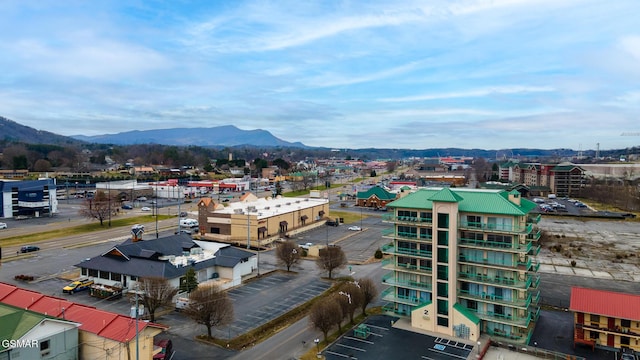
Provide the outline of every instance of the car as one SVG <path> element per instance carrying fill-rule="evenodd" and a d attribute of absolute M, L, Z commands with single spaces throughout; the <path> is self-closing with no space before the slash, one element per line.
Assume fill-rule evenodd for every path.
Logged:
<path fill-rule="evenodd" d="M 335 227 L 339 226 L 339 223 L 337 221 L 329 220 L 327 222 L 326 220 L 326 225 L 329 226 L 335 226 Z"/>
<path fill-rule="evenodd" d="M 90 286 L 94 284 L 93 280 L 88 279 L 84 278 L 86 279 L 81 279 L 73 282 L 63 288 L 63 293 L 66 293 L 73 294 L 80 291 L 89 289 Z"/>
<path fill-rule="evenodd" d="M 307 250 L 309 250 L 310 247 L 314 245 L 312 244 L 314 243 L 308 242 L 304 244 L 299 246 L 301 248 Z"/>
<path fill-rule="evenodd" d="M 141 211 L 149 211 L 153 210 L 149 207 L 145 207 L 147 206 L 143 207 L 142 206 Z"/>
<path fill-rule="evenodd" d="M 170 360 L 173 356 L 174 351 L 173 350 L 172 345 L 172 341 L 169 339 L 155 339 L 154 342 L 154 346 L 160 347 L 161 351 L 153 356 L 153 360 Z"/>
<path fill-rule="evenodd" d="M 40 250 L 40 248 L 36 246 L 30 245 L 26 245 L 28 246 L 22 246 L 20 250 L 21 253 L 26 253 L 38 251 Z"/>
<path fill-rule="evenodd" d="M 155 200 L 153 200 L 148 203 L 152 204 L 157 204 L 157 201 Z"/>
<path fill-rule="evenodd" d="M 6 223 L 0 222 L 0 229 L 7 229 L 8 227 Z"/>
<path fill-rule="evenodd" d="M 147 198 L 143 196 L 136 199 L 139 201 L 146 201 L 147 199 Z"/>
<path fill-rule="evenodd" d="M 350 226 L 348 229 L 348 230 L 353 231 L 361 231 L 362 229 L 361 227 L 357 226 Z"/>
<path fill-rule="evenodd" d="M 122 209 L 130 210 L 134 208 L 131 205 L 127 204 L 123 205 L 122 204 Z"/>
<path fill-rule="evenodd" d="M 622 353 L 620 359 L 621 360 L 636 360 L 636 357 L 632 354 L 626 353 Z"/>
<path fill-rule="evenodd" d="M 186 217 L 188 215 L 187 212 L 183 212 L 185 211 L 181 212 L 180 212 L 179 216 L 182 217 Z"/>
<path fill-rule="evenodd" d="M 187 229 L 181 229 L 177 231 L 176 230 L 175 234 L 186 234 L 191 235 L 193 232 L 191 230 Z"/>

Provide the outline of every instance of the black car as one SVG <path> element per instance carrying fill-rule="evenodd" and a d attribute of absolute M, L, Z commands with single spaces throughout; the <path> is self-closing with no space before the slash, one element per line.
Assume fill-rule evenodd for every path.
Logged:
<path fill-rule="evenodd" d="M 26 253 L 38 251 L 40 250 L 40 248 L 36 246 L 28 245 L 29 246 L 25 246 L 21 247 L 20 252 L 22 253 Z"/>
<path fill-rule="evenodd" d="M 126 209 L 129 210 L 133 209 L 133 206 L 128 204 L 124 204 L 126 205 L 122 205 L 122 209 Z"/>

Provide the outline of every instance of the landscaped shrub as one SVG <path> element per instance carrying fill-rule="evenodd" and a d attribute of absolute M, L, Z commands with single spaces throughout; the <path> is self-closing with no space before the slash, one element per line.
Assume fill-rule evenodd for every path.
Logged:
<path fill-rule="evenodd" d="M 382 253 L 381 249 L 377 249 L 374 255 L 374 258 L 377 259 L 381 259 L 383 257 L 383 253 Z"/>
<path fill-rule="evenodd" d="M 574 267 L 575 267 L 577 263 L 575 262 L 577 261 L 573 260 L 571 262 L 571 266 Z"/>

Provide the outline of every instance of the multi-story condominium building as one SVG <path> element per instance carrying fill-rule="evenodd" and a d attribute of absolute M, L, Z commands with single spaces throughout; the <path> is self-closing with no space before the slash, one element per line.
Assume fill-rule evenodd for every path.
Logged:
<path fill-rule="evenodd" d="M 625 350 L 640 351 L 640 295 L 622 293 L 577 287 L 573 287 L 571 291 L 570 309 L 574 314 L 574 344 L 584 344 L 610 350 Z"/>
<path fill-rule="evenodd" d="M 519 163 L 510 161 L 500 165 L 499 175 L 501 180 L 507 180 L 512 182 L 524 184 L 530 187 L 539 187 L 546 188 L 548 192 L 563 196 L 577 196 L 584 182 L 584 177 L 585 171 L 579 166 L 571 163 L 551 164 L 529 163 Z"/>
<path fill-rule="evenodd" d="M 539 312 L 538 271 L 539 265 L 534 259 L 540 249 L 538 243 L 540 232 L 534 227 L 541 216 L 528 214 L 537 205 L 521 197 L 518 191 L 485 190 L 454 188 L 427 188 L 418 190 L 387 205 L 392 214 L 386 214 L 385 221 L 393 223 L 393 228 L 385 235 L 393 241 L 382 249 L 389 257 L 383 261 L 383 267 L 391 271 L 383 277 L 383 283 L 390 286 L 382 292 L 382 298 L 389 302 L 385 307 L 386 311 L 410 318 L 412 327 L 476 341 L 482 333 L 513 342 L 529 343 Z"/>

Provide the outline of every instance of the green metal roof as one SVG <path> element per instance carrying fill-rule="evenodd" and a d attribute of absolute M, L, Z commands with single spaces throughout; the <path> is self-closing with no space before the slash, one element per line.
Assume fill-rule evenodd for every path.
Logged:
<path fill-rule="evenodd" d="M 459 202 L 463 199 L 461 197 L 453 192 L 452 192 L 450 188 L 443 188 L 443 189 L 437 192 L 427 200 L 439 202 Z"/>
<path fill-rule="evenodd" d="M 19 308 L 9 305 L 0 303 L 0 325 L 0 339 L 15 340 L 20 339 L 34 327 L 48 317 L 47 316 Z M 8 349 L 0 343 L 0 353 Z"/>
<path fill-rule="evenodd" d="M 396 198 L 396 194 L 389 192 L 379 186 L 375 186 L 367 190 L 357 193 L 357 199 L 367 199 L 372 196 L 376 196 L 379 200 L 393 200 Z"/>
<path fill-rule="evenodd" d="M 476 325 L 480 323 L 480 318 L 470 310 L 466 308 L 458 303 L 453 304 L 453 308 L 459 312 L 464 316 L 471 321 Z"/>
<path fill-rule="evenodd" d="M 524 216 L 536 207 L 536 203 L 520 197 L 520 206 L 508 200 L 508 193 L 503 190 L 495 190 L 456 188 L 446 188 L 461 200 L 458 201 L 458 208 L 460 212 L 493 214 L 517 216 Z M 443 189 L 437 188 L 425 188 L 417 191 L 390 203 L 386 206 L 393 208 L 433 209 L 433 201 L 443 201 L 438 197 L 433 197 Z"/>
<path fill-rule="evenodd" d="M 564 165 L 557 165 L 552 169 L 554 172 L 565 171 L 570 171 L 576 168 L 581 169 L 579 170 L 584 171 L 583 169 L 578 166 L 571 164 L 566 164 Z"/>

